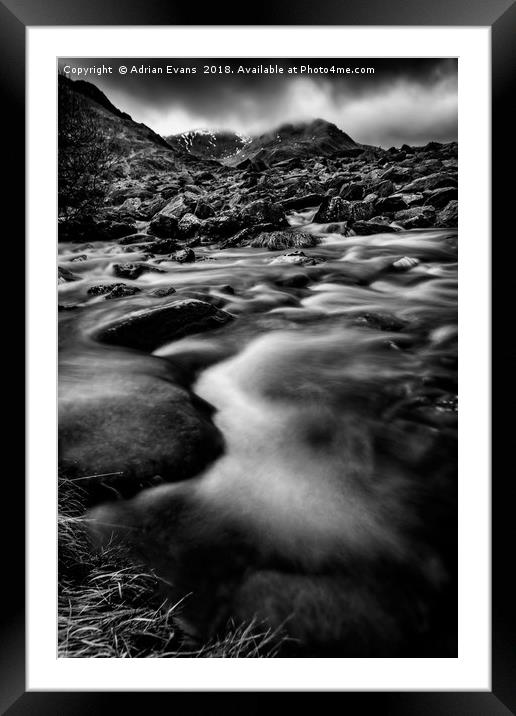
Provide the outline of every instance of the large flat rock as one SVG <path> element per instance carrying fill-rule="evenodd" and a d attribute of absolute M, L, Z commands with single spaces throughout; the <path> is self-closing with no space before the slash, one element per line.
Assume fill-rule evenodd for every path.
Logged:
<path fill-rule="evenodd" d="M 95 340 L 105 343 L 133 348 L 150 352 L 165 342 L 191 334 L 201 332 L 219 327 L 233 318 L 230 314 L 217 308 L 209 303 L 195 299 L 175 300 L 165 305 L 136 310 L 99 327 L 92 336 Z"/>

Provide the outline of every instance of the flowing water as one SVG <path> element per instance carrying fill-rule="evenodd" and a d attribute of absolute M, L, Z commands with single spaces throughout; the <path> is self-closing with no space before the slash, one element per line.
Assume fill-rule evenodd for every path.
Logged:
<path fill-rule="evenodd" d="M 63 344 L 81 340 L 74 325 L 89 326 L 137 309 L 187 297 L 206 299 L 234 316 L 235 320 L 218 329 L 172 341 L 157 348 L 153 354 L 192 372 L 192 391 L 215 407 L 214 421 L 224 438 L 225 452 L 202 474 L 202 500 L 231 514 L 231 519 L 255 535 L 265 549 L 301 565 L 304 570 L 316 570 L 334 560 L 387 556 L 396 561 L 415 564 L 433 584 L 442 578 L 449 535 L 454 531 L 455 515 L 449 508 L 455 466 L 457 366 L 457 239 L 455 230 L 425 230 L 347 237 L 338 232 L 343 227 L 312 224 L 313 210 L 291 214 L 290 223 L 320 237 L 320 245 L 303 253 L 323 260 L 312 266 L 270 262 L 283 253 L 245 247 L 225 250 L 202 246 L 195 249 L 198 260 L 191 264 L 148 260 L 166 273 L 145 273 L 135 281 L 123 281 L 143 289 L 136 297 L 114 300 L 87 296 L 86 289 L 94 284 L 113 283 L 112 264 L 145 260 L 144 253 L 122 251 L 124 247 L 103 243 L 80 247 L 60 245 L 60 264 L 84 279 L 60 286 L 60 304 L 79 304 L 82 308 L 60 313 Z M 175 287 L 174 295 L 158 299 L 143 293 L 149 288 Z M 406 256 L 419 263 L 397 269 L 392 264 Z M 139 354 L 127 350 L 126 361 L 139 360 Z M 89 346 L 93 366 L 96 347 Z M 83 253 L 86 260 L 70 260 Z"/>

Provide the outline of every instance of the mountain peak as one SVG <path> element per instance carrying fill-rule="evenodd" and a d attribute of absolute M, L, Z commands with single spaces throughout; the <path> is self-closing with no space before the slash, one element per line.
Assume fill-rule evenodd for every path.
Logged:
<path fill-rule="evenodd" d="M 353 153 L 357 153 L 363 150 L 362 145 L 358 144 L 348 135 L 331 122 L 319 118 L 310 121 L 284 124 L 255 138 L 238 152 L 230 161 L 234 164 L 250 163 L 267 166 L 291 159 L 302 159 L 317 156 L 327 157 Z"/>

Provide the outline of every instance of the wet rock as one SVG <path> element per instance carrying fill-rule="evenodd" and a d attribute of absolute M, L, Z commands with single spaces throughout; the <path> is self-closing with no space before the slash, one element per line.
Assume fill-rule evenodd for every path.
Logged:
<path fill-rule="evenodd" d="M 407 204 L 402 196 L 398 194 L 394 194 L 387 197 L 381 198 L 376 202 L 375 207 L 375 211 L 379 213 L 393 213 L 407 208 Z"/>
<path fill-rule="evenodd" d="M 408 167 L 397 166 L 393 166 L 382 173 L 380 178 L 382 181 L 387 180 L 398 183 L 407 181 L 412 175 L 412 170 Z"/>
<path fill-rule="evenodd" d="M 201 229 L 204 223 L 192 213 L 186 213 L 180 220 L 178 224 L 177 231 L 178 235 L 185 238 L 189 238 L 195 236 Z"/>
<path fill-rule="evenodd" d="M 275 231 L 267 233 L 261 233 L 251 241 L 249 245 L 254 248 L 266 248 L 269 250 L 280 250 L 288 248 L 309 248 L 318 245 L 318 240 L 316 236 L 307 233 L 296 231 Z"/>
<path fill-rule="evenodd" d="M 104 295 L 106 299 L 111 299 L 131 296 L 141 292 L 139 288 L 135 286 L 130 286 L 123 283 L 115 283 L 111 284 L 103 284 L 91 287 L 87 290 L 87 294 L 93 296 L 99 296 Z"/>
<path fill-rule="evenodd" d="M 394 218 L 396 224 L 405 229 L 422 228 L 426 228 L 434 225 L 435 221 L 435 210 L 431 207 L 411 207 L 409 208 L 395 213 Z"/>
<path fill-rule="evenodd" d="M 91 296 L 98 296 L 105 295 L 112 291 L 116 287 L 120 286 L 124 286 L 127 284 L 115 283 L 108 284 L 101 284 L 93 286 L 87 289 L 87 294 Z"/>
<path fill-rule="evenodd" d="M 360 200 L 364 197 L 365 193 L 365 185 L 362 183 L 358 183 L 354 182 L 356 183 L 344 184 L 342 185 L 339 192 L 339 196 L 347 200 Z"/>
<path fill-rule="evenodd" d="M 178 222 L 178 218 L 171 216 L 166 216 L 161 214 L 157 214 L 150 223 L 148 228 L 148 232 L 153 235 L 160 238 L 169 238 L 177 232 Z"/>
<path fill-rule="evenodd" d="M 392 266 L 395 270 L 400 271 L 407 271 L 416 266 L 420 263 L 418 258 L 410 257 L 405 256 L 393 262 Z"/>
<path fill-rule="evenodd" d="M 446 228 L 453 228 L 457 227 L 458 221 L 458 202 L 455 200 L 449 202 L 447 206 L 441 211 L 437 215 L 436 226 Z"/>
<path fill-rule="evenodd" d="M 153 237 L 143 233 L 136 233 L 125 236 L 118 240 L 118 245 L 129 245 L 133 244 L 144 243 L 152 240 Z"/>
<path fill-rule="evenodd" d="M 81 254 L 70 258 L 71 263 L 72 262 L 81 262 L 87 260 L 87 258 L 88 258 L 86 254 Z"/>
<path fill-rule="evenodd" d="M 236 210 L 232 210 L 223 214 L 206 220 L 203 227 L 203 232 L 207 237 L 215 239 L 227 239 L 243 228 L 241 216 Z"/>
<path fill-rule="evenodd" d="M 298 210 L 318 206 L 323 199 L 323 195 L 314 193 L 306 194 L 302 196 L 297 196 L 285 199 L 279 203 L 284 211 Z"/>
<path fill-rule="evenodd" d="M 167 341 L 188 335 L 219 327 L 232 319 L 231 315 L 226 312 L 216 308 L 212 304 L 195 299 L 183 299 L 161 306 L 134 311 L 99 328 L 94 337 L 101 342 L 135 348 L 150 352 Z"/>
<path fill-rule="evenodd" d="M 424 203 L 425 199 L 424 195 L 421 193 L 400 193 L 409 208 L 422 205 Z"/>
<path fill-rule="evenodd" d="M 135 233 L 135 224 L 131 222 L 112 221 L 106 220 L 97 223 L 96 236 L 97 240 L 116 240 L 124 236 Z"/>
<path fill-rule="evenodd" d="M 457 180 L 450 175 L 439 172 L 418 178 L 403 187 L 402 191 L 408 193 L 415 193 L 444 187 L 457 186 Z"/>
<path fill-rule="evenodd" d="M 352 231 L 357 235 L 368 235 L 380 233 L 391 233 L 397 230 L 388 223 L 379 223 L 369 220 L 367 221 L 357 221 L 352 224 Z"/>
<path fill-rule="evenodd" d="M 203 220 L 214 216 L 215 212 L 214 208 L 210 204 L 203 200 L 199 200 L 196 205 L 193 214 L 198 218 Z"/>
<path fill-rule="evenodd" d="M 158 268 L 158 267 L 143 263 L 127 263 L 123 264 L 113 264 L 113 272 L 115 276 L 131 280 L 135 280 L 145 272 L 149 272 L 164 273 L 163 269 Z"/>
<path fill-rule="evenodd" d="M 355 317 L 352 322 L 353 326 L 371 328 L 384 331 L 393 332 L 399 332 L 407 325 L 407 321 L 402 320 L 396 317 L 391 314 L 375 312 L 365 312 Z"/>
<path fill-rule="evenodd" d="M 139 218 L 143 220 L 147 220 L 152 219 L 152 217 L 165 207 L 167 203 L 166 199 L 162 197 L 160 197 L 147 200 L 142 202 L 139 208 Z"/>
<path fill-rule="evenodd" d="M 172 259 L 180 263 L 190 263 L 195 262 L 196 256 L 193 250 L 189 248 L 178 251 L 173 255 Z"/>
<path fill-rule="evenodd" d="M 153 253 L 159 255 L 170 254 L 178 249 L 178 244 L 176 240 L 172 239 L 160 239 L 152 242 L 151 248 Z"/>
<path fill-rule="evenodd" d="M 250 240 L 255 237 L 258 230 L 254 227 L 250 227 L 243 229 L 236 234 L 230 238 L 223 241 L 219 244 L 219 249 L 235 248 L 240 246 L 247 245 Z"/>
<path fill-rule="evenodd" d="M 287 225 L 287 221 L 283 210 L 280 205 L 271 202 L 263 199 L 258 199 L 245 206 L 241 211 L 241 216 L 244 224 L 249 225 L 266 223 L 278 228 Z"/>
<path fill-rule="evenodd" d="M 276 258 L 271 261 L 271 265 L 283 264 L 304 265 L 310 266 L 315 265 L 321 262 L 316 258 L 307 256 L 301 251 L 294 251 L 283 255 Z"/>
<path fill-rule="evenodd" d="M 149 291 L 149 295 L 153 297 L 158 297 L 160 298 L 169 296 L 176 293 L 176 289 L 171 286 L 167 287 L 160 287 L 153 289 Z"/>
<path fill-rule="evenodd" d="M 347 236 L 351 235 L 351 226 L 350 222 L 345 221 L 343 222 L 339 222 L 331 223 L 327 225 L 327 232 L 330 233 L 339 234 L 343 236 Z"/>
<path fill-rule="evenodd" d="M 153 356 L 133 353 L 128 361 L 127 352 L 113 349 L 95 353 L 95 371 L 90 368 L 91 355 L 73 355 L 73 371 L 69 370 L 65 357 L 59 369 L 60 377 L 68 385 L 59 402 L 59 465 L 66 474 L 73 477 L 94 476 L 81 482 L 90 505 L 112 499 L 117 494 L 128 498 L 153 483 L 158 473 L 167 483 L 185 480 L 196 475 L 221 454 L 224 442 L 221 435 L 212 422 L 213 408 L 181 385 L 181 375 L 171 364 Z"/>
<path fill-rule="evenodd" d="M 353 217 L 353 221 L 360 221 L 367 220 L 371 219 L 375 211 L 376 206 L 373 202 L 365 201 L 358 201 L 353 203 L 352 212 Z"/>
<path fill-rule="evenodd" d="M 140 209 L 141 209 L 142 199 L 139 197 L 132 197 L 124 200 L 124 202 L 120 205 L 119 210 L 120 213 L 126 214 L 130 217 L 136 219 L 143 219 Z"/>
<path fill-rule="evenodd" d="M 58 266 L 58 284 L 61 284 L 69 282 L 77 281 L 81 279 L 81 277 L 71 271 L 70 270 L 60 266 Z"/>
<path fill-rule="evenodd" d="M 443 187 L 431 191 L 427 196 L 424 202 L 424 205 L 430 205 L 438 209 L 444 209 L 448 203 L 453 200 L 457 200 L 458 196 L 458 191 L 456 187 Z"/>
<path fill-rule="evenodd" d="M 353 219 L 353 204 L 349 201 L 337 196 L 338 197 L 324 197 L 324 198 L 320 206 L 313 219 L 314 223 L 325 223 L 345 221 Z"/>
<path fill-rule="evenodd" d="M 379 198 L 384 198 L 394 193 L 394 185 L 392 181 L 387 179 L 380 182 L 374 186 L 374 191 Z"/>
<path fill-rule="evenodd" d="M 413 206 L 415 207 L 410 207 L 397 212 L 394 215 L 394 219 L 397 221 L 402 221 L 413 218 L 423 216 L 427 217 L 431 219 L 435 217 L 435 211 L 432 207 L 424 206 Z"/>
<path fill-rule="evenodd" d="M 132 280 L 134 280 L 144 273 L 144 267 L 140 264 L 135 264 L 128 263 L 124 264 L 113 264 L 113 272 L 115 276 Z"/>
<path fill-rule="evenodd" d="M 106 296 L 106 299 L 112 299 L 132 296 L 142 291 L 137 286 L 131 286 L 123 284 L 119 284 L 112 289 Z"/>
<path fill-rule="evenodd" d="M 185 214 L 193 212 L 194 209 L 199 199 L 196 193 L 186 192 L 176 196 L 168 202 L 164 208 L 160 210 L 159 215 L 177 219 L 179 221 Z"/>

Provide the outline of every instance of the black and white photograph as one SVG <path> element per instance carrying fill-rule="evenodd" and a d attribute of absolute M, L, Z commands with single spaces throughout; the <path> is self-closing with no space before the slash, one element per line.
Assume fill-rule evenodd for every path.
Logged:
<path fill-rule="evenodd" d="M 57 288 L 58 354 L 58 656 L 62 658 L 453 658 L 458 656 L 457 550 L 458 338 L 458 58 L 242 58 L 60 57 L 57 68 L 58 224 Z"/>

